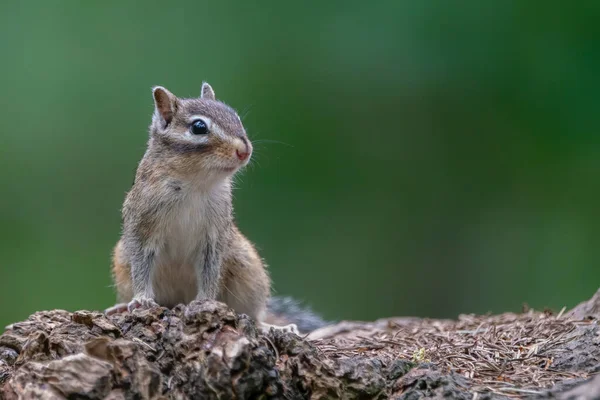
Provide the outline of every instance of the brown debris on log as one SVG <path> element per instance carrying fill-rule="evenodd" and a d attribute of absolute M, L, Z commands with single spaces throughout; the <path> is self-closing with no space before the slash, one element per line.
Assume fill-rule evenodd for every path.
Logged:
<path fill-rule="evenodd" d="M 267 335 L 259 333 L 250 319 L 236 314 L 224 304 L 209 301 L 197 302 L 171 310 L 160 308 L 107 316 L 97 312 L 81 311 L 73 313 L 60 310 L 38 312 L 25 321 L 13 324 L 0 336 L 0 399 L 216 399 L 420 399 L 499 399 L 514 398 L 593 399 L 600 395 L 600 339 L 597 323 L 600 291 L 589 301 L 568 312 L 555 315 L 531 311 L 521 314 L 508 313 L 494 316 L 463 315 L 456 320 L 436 320 L 409 318 L 392 318 L 370 322 L 344 322 L 315 331 L 304 338 L 288 333 L 272 331 Z"/>

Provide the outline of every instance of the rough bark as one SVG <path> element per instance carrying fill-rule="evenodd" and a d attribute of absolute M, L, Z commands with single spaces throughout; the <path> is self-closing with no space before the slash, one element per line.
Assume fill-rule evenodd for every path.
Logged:
<path fill-rule="evenodd" d="M 464 316 L 455 321 L 396 318 L 368 322 L 344 322 L 318 330 L 303 338 L 290 333 L 272 331 L 266 335 L 259 333 L 251 320 L 216 302 L 197 302 L 170 310 L 161 308 L 107 316 L 97 312 L 81 311 L 72 313 L 60 310 L 38 312 L 24 321 L 10 325 L 0 337 L 0 399 L 235 399 L 417 399 L 424 398 L 489 399 L 511 398 L 600 399 L 600 376 L 593 377 L 600 368 L 600 341 L 596 320 L 600 315 L 600 291 L 589 301 L 581 304 L 571 311 L 554 316 L 548 313 L 507 314 L 486 317 Z"/>

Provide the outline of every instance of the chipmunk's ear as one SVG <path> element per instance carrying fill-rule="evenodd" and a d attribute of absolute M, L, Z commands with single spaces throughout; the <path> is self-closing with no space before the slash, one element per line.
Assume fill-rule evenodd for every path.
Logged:
<path fill-rule="evenodd" d="M 176 96 L 166 89 L 160 86 L 153 87 L 153 96 L 155 104 L 155 116 L 161 118 L 164 122 L 164 126 L 170 124 L 177 109 L 178 104 L 178 100 Z"/>
<path fill-rule="evenodd" d="M 204 99 L 212 100 L 216 100 L 215 94 L 213 88 L 207 82 L 203 82 L 201 89 L 201 98 Z"/>

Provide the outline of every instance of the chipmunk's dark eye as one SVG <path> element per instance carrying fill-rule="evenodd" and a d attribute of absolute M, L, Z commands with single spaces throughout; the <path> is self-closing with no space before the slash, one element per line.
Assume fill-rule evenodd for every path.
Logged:
<path fill-rule="evenodd" d="M 208 134 L 208 128 L 206 124 L 203 120 L 197 120 L 192 123 L 191 128 L 191 130 L 190 128 L 192 134 L 197 135 L 203 135 Z"/>

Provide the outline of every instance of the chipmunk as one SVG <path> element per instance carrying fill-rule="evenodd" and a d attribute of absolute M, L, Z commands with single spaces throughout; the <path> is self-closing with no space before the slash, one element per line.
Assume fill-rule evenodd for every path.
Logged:
<path fill-rule="evenodd" d="M 310 331 L 325 324 L 319 317 L 300 308 L 290 299 L 270 298 L 271 282 L 265 265 L 252 243 L 242 234 L 234 222 L 232 203 L 232 176 L 249 162 L 253 149 L 238 114 L 230 107 L 216 99 L 213 88 L 206 82 L 202 85 L 200 98 L 179 98 L 162 86 L 154 87 L 152 91 L 155 105 L 146 152 L 138 166 L 133 186 L 127 195 L 122 208 L 122 234 L 113 251 L 112 273 L 119 303 L 106 310 L 107 314 L 122 312 L 159 305 L 171 308 L 178 304 L 186 304 L 195 299 L 212 299 L 226 303 L 237 312 L 246 314 L 258 322 L 264 330 L 275 328 L 297 333 Z M 276 325 L 269 322 L 293 322 L 286 325 Z M 290 310 L 294 315 L 285 315 Z"/>

